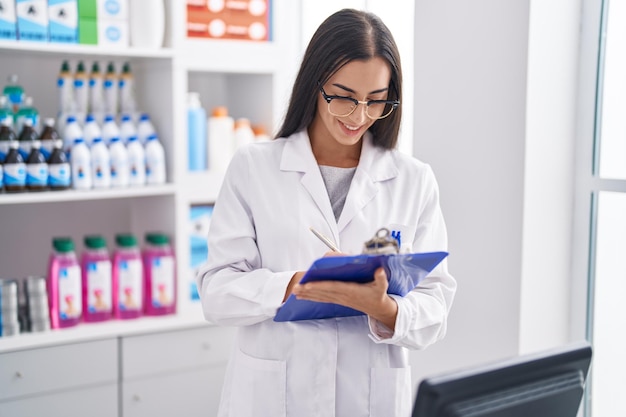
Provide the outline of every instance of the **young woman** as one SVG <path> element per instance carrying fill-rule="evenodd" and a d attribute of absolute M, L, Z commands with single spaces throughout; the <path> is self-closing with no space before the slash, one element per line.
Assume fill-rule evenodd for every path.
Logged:
<path fill-rule="evenodd" d="M 329 249 L 308 230 L 311 226 L 332 239 L 344 254 L 361 254 L 364 244 L 382 227 L 402 233 L 402 251 L 419 252 L 446 251 L 447 234 L 439 204 L 438 187 L 430 166 L 395 150 L 401 117 L 402 79 L 398 49 L 388 28 L 374 14 L 346 9 L 331 15 L 316 31 L 305 53 L 282 128 L 272 142 L 254 144 L 238 151 L 231 163 L 214 209 L 209 235 L 209 260 L 197 276 L 205 318 L 219 325 L 239 326 L 225 380 L 219 416 L 252 416 L 410 416 L 413 397 L 407 349 L 422 349 L 444 337 L 447 317 L 457 285 L 443 261 L 405 298 L 387 294 L 388 279 L 382 267 L 375 272 L 372 283 L 360 284 L 332 281 L 298 284 L 306 269 Z M 275 313 L 292 292 L 299 299 L 339 304 L 359 310 L 364 315 L 315 320 L 274 322 Z"/>

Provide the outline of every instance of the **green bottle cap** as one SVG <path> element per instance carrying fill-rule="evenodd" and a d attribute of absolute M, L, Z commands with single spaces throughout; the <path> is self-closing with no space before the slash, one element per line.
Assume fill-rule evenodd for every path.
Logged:
<path fill-rule="evenodd" d="M 103 236 L 97 235 L 89 235 L 84 237 L 84 242 L 85 246 L 91 249 L 99 249 L 106 248 L 106 241 Z"/>
<path fill-rule="evenodd" d="M 117 234 L 116 237 L 116 242 L 120 247 L 124 247 L 126 248 L 130 247 L 134 247 L 137 245 L 137 241 L 134 235 L 130 234 Z"/>
<path fill-rule="evenodd" d="M 145 236 L 146 241 L 151 244 L 156 245 L 165 245 L 169 243 L 169 239 L 167 235 L 163 233 L 153 232 L 148 232 Z"/>
<path fill-rule="evenodd" d="M 73 240 L 69 237 L 57 237 L 53 238 L 53 247 L 57 252 L 64 253 L 68 253 L 74 251 L 74 245 Z"/>

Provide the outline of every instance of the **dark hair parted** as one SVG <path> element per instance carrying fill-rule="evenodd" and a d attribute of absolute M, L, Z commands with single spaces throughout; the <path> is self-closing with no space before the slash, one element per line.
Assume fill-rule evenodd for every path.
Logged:
<path fill-rule="evenodd" d="M 287 137 L 308 127 L 315 117 L 319 92 L 318 83 L 325 84 L 330 77 L 347 63 L 357 60 L 365 61 L 375 57 L 381 57 L 389 63 L 391 71 L 388 99 L 402 101 L 402 77 L 400 59 L 397 46 L 390 31 L 379 17 L 371 13 L 350 9 L 343 9 L 330 16 L 322 23 L 314 34 L 307 48 L 294 84 L 288 108 L 282 125 L 276 137 Z M 387 149 L 393 149 L 397 143 L 401 117 L 401 106 L 397 107 L 387 118 L 377 120 L 369 129 L 375 145 Z"/>

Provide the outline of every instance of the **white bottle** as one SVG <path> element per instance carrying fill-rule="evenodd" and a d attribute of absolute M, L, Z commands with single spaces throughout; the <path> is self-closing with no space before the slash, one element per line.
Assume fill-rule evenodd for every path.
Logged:
<path fill-rule="evenodd" d="M 222 173 L 226 171 L 234 152 L 234 121 L 232 117 L 228 116 L 228 111 L 226 107 L 217 107 L 213 109 L 212 114 L 208 119 L 207 127 L 208 141 L 208 152 L 209 170 L 215 172 Z"/>
<path fill-rule="evenodd" d="M 108 146 L 111 144 L 111 139 L 115 137 L 118 138 L 120 137 L 120 130 L 117 124 L 113 115 L 109 114 L 105 116 L 104 121 L 102 128 L 102 138 L 105 144 Z"/>
<path fill-rule="evenodd" d="M 164 149 L 157 136 L 155 135 L 150 135 L 147 140 L 145 147 L 146 171 L 146 184 L 164 184 L 166 181 L 166 166 Z"/>
<path fill-rule="evenodd" d="M 134 123 L 130 114 L 125 114 L 122 115 L 120 126 L 120 132 L 119 137 L 123 144 L 128 145 L 129 138 L 137 135 L 137 131 Z"/>
<path fill-rule="evenodd" d="M 127 187 L 129 184 L 129 169 L 128 152 L 126 147 L 118 137 L 112 137 L 109 146 L 111 171 L 111 187 Z"/>
<path fill-rule="evenodd" d="M 237 148 L 253 142 L 255 141 L 255 134 L 251 126 L 249 119 L 244 118 L 240 118 L 235 121 L 234 130 L 234 136 L 235 148 Z"/>
<path fill-rule="evenodd" d="M 95 118 L 99 125 L 103 123 L 104 115 L 104 97 L 103 90 L 104 78 L 101 72 L 99 63 L 96 60 L 92 65 L 91 72 L 89 76 L 89 103 L 88 110 Z"/>
<path fill-rule="evenodd" d="M 79 60 L 74 76 L 74 101 L 76 108 L 77 119 L 83 121 L 88 111 L 88 94 L 89 82 L 87 73 L 83 62 Z"/>
<path fill-rule="evenodd" d="M 72 174 L 72 188 L 79 190 L 89 190 L 92 186 L 91 152 L 82 138 L 77 138 L 72 145 L 70 156 L 70 163 Z"/>
<path fill-rule="evenodd" d="M 95 137 L 92 143 L 91 150 L 92 180 L 93 180 L 93 188 L 109 188 L 111 185 L 111 166 L 109 150 L 101 137 Z"/>
<path fill-rule="evenodd" d="M 91 147 L 95 138 L 102 138 L 102 133 L 100 127 L 94 115 L 92 114 L 87 115 L 83 129 L 83 138 L 88 147 Z"/>
<path fill-rule="evenodd" d="M 143 48 L 156 49 L 161 47 L 163 43 L 165 27 L 165 12 L 163 0 L 134 0 L 129 3 L 130 23 L 129 27 L 131 45 L 136 48 Z"/>
<path fill-rule="evenodd" d="M 140 143 L 145 146 L 147 142 L 148 137 L 157 133 L 151 121 L 150 116 L 146 113 L 142 113 L 140 117 L 139 121 L 137 125 L 137 136 Z"/>
<path fill-rule="evenodd" d="M 145 151 L 143 146 L 139 142 L 136 136 L 131 136 L 128 141 L 127 149 L 128 151 L 129 173 L 129 186 L 137 186 L 144 185 L 146 181 L 145 158 Z"/>
<path fill-rule="evenodd" d="M 82 129 L 77 120 L 75 116 L 69 116 L 67 118 L 62 136 L 64 145 L 64 152 L 69 156 L 73 145 L 75 140 L 79 138 L 83 139 L 83 134 Z"/>

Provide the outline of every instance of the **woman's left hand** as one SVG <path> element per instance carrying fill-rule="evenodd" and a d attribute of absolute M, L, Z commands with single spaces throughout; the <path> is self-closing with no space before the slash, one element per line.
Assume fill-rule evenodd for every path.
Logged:
<path fill-rule="evenodd" d="M 398 307 L 395 301 L 387 294 L 388 282 L 384 268 L 378 268 L 374 274 L 374 281 L 367 283 L 360 283 L 337 281 L 318 281 L 294 285 L 293 294 L 299 299 L 320 302 L 334 303 L 355 309 L 364 313 L 377 320 L 390 329 L 394 330 Z"/>

